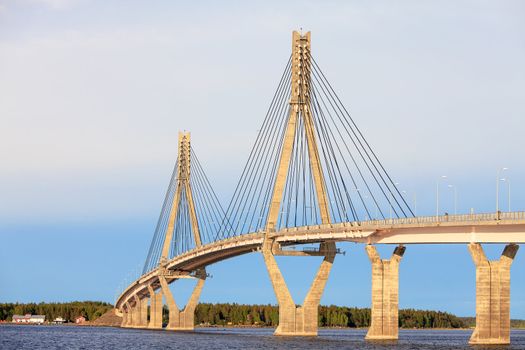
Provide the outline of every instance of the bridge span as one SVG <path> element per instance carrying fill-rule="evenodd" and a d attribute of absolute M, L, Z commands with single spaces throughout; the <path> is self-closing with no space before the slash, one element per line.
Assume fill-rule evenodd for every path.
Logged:
<path fill-rule="evenodd" d="M 163 329 L 162 316 L 164 299 L 169 309 L 168 330 L 192 330 L 194 326 L 194 311 L 207 277 L 206 267 L 217 262 L 251 252 L 262 253 L 279 306 L 279 323 L 275 335 L 317 336 L 319 303 L 338 250 L 337 242 L 364 243 L 372 268 L 372 286 L 371 325 L 366 339 L 398 339 L 398 275 L 400 262 L 409 244 L 467 244 L 476 268 L 476 327 L 470 340 L 471 344 L 508 344 L 510 340 L 510 267 L 521 242 L 525 244 L 525 212 L 500 212 L 483 214 L 443 215 L 416 217 L 363 135 L 333 90 L 310 53 L 310 32 L 303 34 L 294 31 L 292 39 L 292 53 L 256 142 L 228 208 L 223 210 L 191 146 L 189 133 L 179 133 L 178 159 L 171 179 L 142 275 L 128 286 L 117 299 L 115 307 L 123 316 L 122 327 Z M 291 295 L 275 259 L 277 255 L 294 256 L 322 256 L 323 260 L 303 302 L 297 306 Z M 184 309 L 179 308 L 169 288 L 170 283 L 182 278 L 194 278 L 198 281 Z M 481 244 L 506 243 L 500 260 L 488 261 Z M 397 245 L 390 259 L 381 259 L 375 247 L 376 243 Z"/>
<path fill-rule="evenodd" d="M 273 249 L 273 255 L 324 255 L 325 252 L 318 250 L 288 250 L 286 247 L 312 243 L 329 242 L 350 242 L 370 244 L 467 244 L 478 245 L 482 243 L 525 243 L 525 211 L 505 213 L 479 214 L 421 217 L 387 220 L 375 220 L 357 223 L 344 223 L 299 227 L 277 231 L 268 235 L 278 243 Z M 171 259 L 164 266 L 156 268 L 130 284 L 117 301 L 116 308 L 122 309 L 127 305 L 133 305 L 137 296 L 142 300 L 147 300 L 151 288 L 156 289 L 161 288 L 160 275 L 170 282 L 183 278 L 193 277 L 191 272 L 201 270 L 214 263 L 248 253 L 261 251 L 266 232 L 254 232 L 221 240 L 195 248 Z M 126 326 L 146 327 L 145 323 L 131 322 Z"/>
<path fill-rule="evenodd" d="M 386 220 L 357 223 L 346 223 L 310 226 L 282 230 L 268 235 L 279 244 L 274 249 L 274 255 L 302 255 L 307 256 L 324 255 L 324 252 L 317 250 L 287 250 L 286 247 L 304 244 L 327 242 L 349 242 L 371 244 L 451 244 L 494 243 L 505 244 L 510 241 L 516 244 L 525 242 L 525 212 L 500 213 L 499 220 L 496 214 L 477 214 Z M 162 267 L 157 268 L 142 276 L 131 284 L 122 294 L 115 307 L 119 308 L 131 301 L 136 294 L 148 296 L 148 285 L 160 286 L 159 275 L 168 276 L 172 279 L 189 278 L 191 273 L 218 262 L 251 252 L 260 252 L 265 236 L 265 232 L 255 232 L 229 238 L 195 248 L 171 259 Z"/>

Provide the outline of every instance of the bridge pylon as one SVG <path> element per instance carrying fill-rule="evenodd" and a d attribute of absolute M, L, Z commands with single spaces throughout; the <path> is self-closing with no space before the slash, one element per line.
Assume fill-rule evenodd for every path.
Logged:
<path fill-rule="evenodd" d="M 191 170 L 191 157 L 190 136 L 190 132 L 179 132 L 177 172 L 177 182 L 169 217 L 159 265 L 159 283 L 161 287 L 161 292 L 164 296 L 169 310 L 169 322 L 166 329 L 173 330 L 194 330 L 194 312 L 206 278 L 206 272 L 204 267 L 196 272 L 197 283 L 185 308 L 180 310 L 169 288 L 167 279 L 170 275 L 168 271 L 164 268 L 169 258 L 169 253 L 172 242 L 176 219 L 183 204 L 181 199 L 184 195 L 188 212 L 195 245 L 198 249 L 202 245 L 199 227 L 192 190 L 190 182 Z"/>
<path fill-rule="evenodd" d="M 308 150 L 309 163 L 315 189 L 320 217 L 323 224 L 331 223 L 326 186 L 319 153 L 314 120 L 312 115 L 311 96 L 311 58 L 310 54 L 311 42 L 310 31 L 304 34 L 294 31 L 292 35 L 291 82 L 290 108 L 287 120 L 282 149 L 280 156 L 267 219 L 264 242 L 261 248 L 266 266 L 279 304 L 279 324 L 274 335 L 301 335 L 316 336 L 318 331 L 318 308 L 336 253 L 336 247 L 334 242 L 321 242 L 320 247 L 320 252 L 325 252 L 323 260 L 302 305 L 296 305 L 290 293 L 274 256 L 280 253 L 280 247 L 274 240 L 271 233 L 275 232 L 283 197 L 298 123 L 302 119 Z M 288 250 L 287 255 L 292 254 Z"/>
<path fill-rule="evenodd" d="M 194 201 L 190 183 L 191 167 L 191 157 L 190 136 L 190 132 L 179 132 L 178 149 L 177 176 L 177 181 L 175 193 L 169 215 L 167 227 L 160 260 L 160 265 L 165 264 L 169 257 L 169 253 L 172 242 L 176 219 L 182 204 L 181 201 L 182 196 L 185 195 L 189 213 L 192 232 L 196 247 L 201 247 L 201 239 Z"/>
<path fill-rule="evenodd" d="M 161 329 L 162 325 L 163 298 L 165 299 L 169 310 L 169 321 L 167 329 L 174 330 L 194 330 L 194 312 L 207 275 L 204 267 L 197 269 L 194 275 L 190 275 L 191 271 L 184 271 L 180 274 L 168 269 L 168 263 L 177 240 L 187 240 L 187 237 L 174 237 L 178 224 L 186 229 L 188 220 L 195 248 L 202 247 L 201 234 L 191 184 L 191 149 L 189 132 L 179 132 L 178 139 L 178 154 L 177 163 L 173 179 L 176 181 L 172 197 L 166 222 L 167 222 L 163 240 L 160 245 L 162 248 L 156 269 L 157 278 L 146 285 L 146 292 L 139 295 L 134 295 L 130 302 L 125 305 L 122 327 Z M 186 306 L 181 310 L 178 306 L 168 285 L 175 280 L 188 277 L 197 279 L 197 283 Z M 149 322 L 147 316 L 148 300 L 149 299 L 150 312 Z M 181 220 L 183 216 L 187 221 Z"/>

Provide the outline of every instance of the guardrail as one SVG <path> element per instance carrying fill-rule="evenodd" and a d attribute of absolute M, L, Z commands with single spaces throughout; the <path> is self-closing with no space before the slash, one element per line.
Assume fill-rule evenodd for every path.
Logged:
<path fill-rule="evenodd" d="M 360 226 L 391 225 L 429 224 L 435 223 L 433 224 L 456 222 L 458 223 L 463 222 L 488 221 L 525 221 L 525 212 L 522 211 L 518 212 L 500 212 L 494 213 L 468 214 L 432 216 L 426 216 L 402 218 L 375 220 L 361 221 Z"/>

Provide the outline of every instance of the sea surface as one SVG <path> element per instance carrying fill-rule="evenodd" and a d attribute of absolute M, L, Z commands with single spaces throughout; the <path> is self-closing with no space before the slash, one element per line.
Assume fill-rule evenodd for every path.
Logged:
<path fill-rule="evenodd" d="M 471 331 L 467 330 L 401 330 L 399 340 L 394 342 L 370 342 L 364 340 L 366 329 L 320 329 L 318 337 L 273 337 L 273 329 L 243 328 L 199 328 L 194 332 L 186 332 L 182 333 L 169 331 L 140 330 L 103 327 L 47 326 L 28 326 L 2 325 L 0 329 L 0 350 L 21 349 L 184 349 L 349 349 L 404 349 L 408 350 L 429 349 L 525 349 L 525 330 L 512 330 L 511 346 L 480 346 L 472 347 L 467 344 Z"/>

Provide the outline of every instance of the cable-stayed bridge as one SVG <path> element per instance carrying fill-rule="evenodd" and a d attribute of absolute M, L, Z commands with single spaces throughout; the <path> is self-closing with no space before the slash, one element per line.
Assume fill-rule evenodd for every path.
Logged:
<path fill-rule="evenodd" d="M 275 335 L 317 335 L 319 303 L 332 266 L 339 251 L 336 244 L 344 241 L 364 243 L 372 266 L 372 317 L 367 339 L 398 339 L 398 269 L 407 244 L 467 243 L 476 267 L 476 328 L 469 342 L 479 344 L 505 344 L 510 342 L 510 267 L 519 247 L 525 240 L 525 212 L 516 212 L 416 217 L 400 191 L 326 78 L 311 53 L 310 33 L 293 32 L 292 51 L 256 140 L 228 206 L 223 210 L 191 145 L 189 132 L 179 133 L 178 156 L 141 276 L 127 287 L 117 299 L 116 308 L 123 314 L 123 327 L 161 328 L 164 301 L 169 308 L 169 322 L 166 328 L 173 330 L 191 330 L 194 326 L 194 311 L 207 276 L 206 267 L 216 262 L 251 252 L 262 253 L 279 306 L 279 324 Z M 297 256 L 322 256 L 323 260 L 303 302 L 299 305 L 293 300 L 275 259 L 276 255 Z M 179 308 L 168 285 L 181 278 L 196 278 L 198 282 L 184 309 Z M 483 252 L 482 243 L 506 243 L 506 247 L 499 261 L 489 261 Z M 381 259 L 374 244 L 399 244 L 390 259 Z"/>

